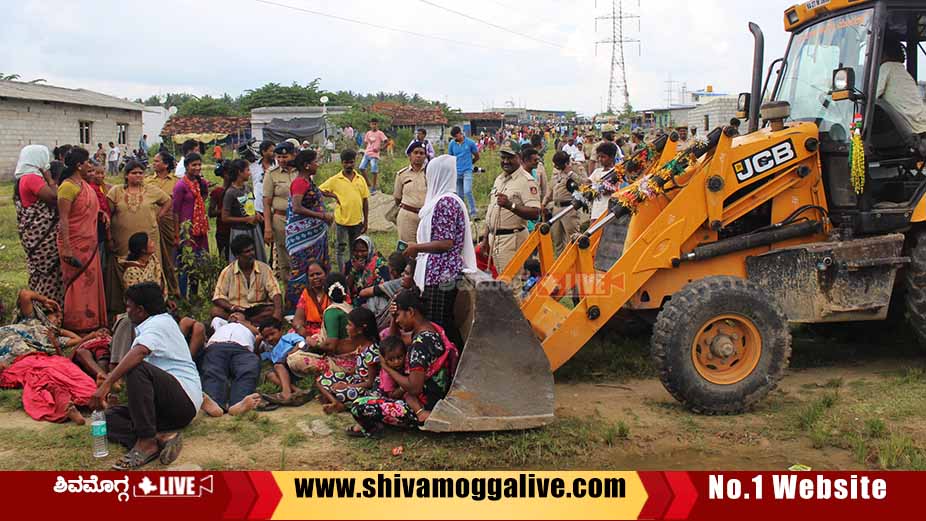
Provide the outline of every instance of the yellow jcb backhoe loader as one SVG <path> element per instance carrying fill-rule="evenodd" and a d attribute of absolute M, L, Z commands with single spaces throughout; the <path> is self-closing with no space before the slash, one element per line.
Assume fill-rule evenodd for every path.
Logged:
<path fill-rule="evenodd" d="M 758 25 L 748 24 L 755 40 L 751 92 L 739 95 L 738 109 L 749 125 L 741 135 L 736 124 L 715 128 L 704 142 L 676 151 L 673 136 L 653 149 L 655 163 L 631 176 L 626 168 L 620 180 L 635 181 L 612 196 L 610 209 L 554 259 L 548 225 L 539 226 L 497 282 L 482 275 L 469 277 L 470 290 L 462 292 L 458 310 L 466 340 L 458 371 L 447 398 L 439 402 L 423 428 L 444 431 L 517 429 L 540 426 L 553 420 L 553 372 L 568 360 L 619 312 L 653 316 L 652 353 L 665 389 L 691 410 L 709 415 L 742 412 L 763 399 L 781 379 L 792 355 L 788 322 L 813 323 L 885 319 L 894 291 L 904 291 L 907 318 L 922 340 L 926 337 L 926 136 L 916 134 L 907 118 L 876 95 L 881 58 L 887 39 L 903 42 L 907 70 L 917 79 L 926 31 L 926 5 L 920 0 L 814 0 L 785 10 L 785 29 L 792 34 L 785 56 L 771 63 L 763 85 L 764 40 Z M 517 302 L 504 281 L 514 279 L 524 260 L 537 252 L 544 275 L 524 300 Z M 613 237 L 624 237 L 619 221 L 630 216 L 622 246 Z"/>

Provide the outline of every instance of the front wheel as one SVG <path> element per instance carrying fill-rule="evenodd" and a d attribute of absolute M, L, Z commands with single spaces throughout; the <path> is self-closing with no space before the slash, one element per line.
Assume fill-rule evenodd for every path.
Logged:
<path fill-rule="evenodd" d="M 658 315 L 652 338 L 652 354 L 659 371 L 661 381 L 670 394 L 693 411 L 705 414 L 735 414 L 750 409 L 776 387 L 788 365 L 791 353 L 791 339 L 786 318 L 775 301 L 758 286 L 744 279 L 726 276 L 714 276 L 691 282 L 673 295 Z"/>

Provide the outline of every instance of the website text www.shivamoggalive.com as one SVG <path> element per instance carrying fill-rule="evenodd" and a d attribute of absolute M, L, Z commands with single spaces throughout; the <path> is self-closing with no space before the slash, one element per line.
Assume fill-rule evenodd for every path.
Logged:
<path fill-rule="evenodd" d="M 503 499 L 586 498 L 622 499 L 626 497 L 626 484 L 624 478 L 561 478 L 539 477 L 531 473 L 522 473 L 515 477 L 404 477 L 400 474 L 387 475 L 380 473 L 376 478 L 370 477 L 359 480 L 351 477 L 337 478 L 294 478 L 295 498 L 306 499 L 332 499 L 341 498 L 384 499 L 412 498 L 423 499 L 442 499 L 469 498 L 475 501 L 498 501 Z"/>

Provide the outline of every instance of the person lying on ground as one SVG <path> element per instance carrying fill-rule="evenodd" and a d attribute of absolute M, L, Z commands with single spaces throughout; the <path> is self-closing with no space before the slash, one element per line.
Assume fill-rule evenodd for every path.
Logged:
<path fill-rule="evenodd" d="M 61 422 L 70 420 L 79 425 L 83 425 L 85 420 L 76 407 L 86 405 L 96 389 L 93 379 L 65 357 L 34 352 L 17 357 L 12 363 L 0 362 L 0 388 L 23 388 L 22 399 L 23 408 L 28 415 L 38 421 Z"/>
<path fill-rule="evenodd" d="M 217 329 L 206 344 L 203 357 L 203 401 L 202 408 L 209 416 L 220 417 L 226 412 L 233 416 L 243 414 L 258 406 L 261 400 L 260 395 L 255 392 L 260 372 L 260 360 L 254 350 L 259 337 L 259 330 L 241 313 L 236 312 L 231 314 L 227 324 Z"/>
<path fill-rule="evenodd" d="M 211 316 L 227 319 L 230 314 L 236 312 L 243 312 L 252 307 L 262 305 L 273 305 L 266 316 L 253 317 L 258 322 L 269 316 L 282 320 L 282 293 L 270 266 L 255 259 L 255 250 L 254 239 L 247 235 L 239 235 L 231 241 L 230 249 L 236 257 L 219 275 L 214 292 Z"/>
<path fill-rule="evenodd" d="M 159 285 L 151 283 L 143 283 L 127 288 L 125 298 L 127 314 L 136 327 L 137 334 L 129 351 L 119 364 L 99 385 L 88 404 L 92 410 L 106 409 L 108 438 L 131 449 L 112 467 L 117 470 L 130 470 L 139 468 L 156 459 L 166 465 L 176 460 L 182 445 L 180 430 L 192 422 L 203 402 L 201 381 L 187 344 L 175 320 L 169 315 Z M 124 377 L 127 389 L 127 406 L 107 407 L 107 398 L 114 383 Z"/>
<path fill-rule="evenodd" d="M 376 388 L 374 382 L 380 368 L 379 335 L 375 315 L 368 309 L 360 307 L 352 310 L 348 315 L 347 332 L 350 339 L 358 353 L 355 362 L 355 368 L 353 372 L 327 370 L 315 380 L 315 386 L 325 404 L 322 409 L 328 414 L 344 411 L 356 398 Z"/>
<path fill-rule="evenodd" d="M 99 355 L 101 361 L 105 359 L 104 354 L 99 352 L 99 343 L 103 343 L 104 351 L 108 352 L 108 331 L 98 330 L 82 336 L 71 331 L 60 328 L 62 317 L 59 304 L 50 298 L 27 289 L 19 291 L 17 299 L 18 317 L 15 323 L 0 327 L 0 363 L 11 364 L 19 356 L 34 352 L 71 357 L 86 373 L 94 378 L 107 374 L 98 364 L 95 355 Z"/>

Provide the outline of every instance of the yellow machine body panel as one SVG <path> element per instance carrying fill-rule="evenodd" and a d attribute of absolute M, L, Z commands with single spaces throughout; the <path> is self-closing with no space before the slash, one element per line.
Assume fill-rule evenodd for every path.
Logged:
<path fill-rule="evenodd" d="M 741 138 L 722 135 L 715 148 L 665 186 L 665 194 L 643 202 L 632 218 L 623 254 L 609 270 L 602 272 L 594 268 L 595 237 L 571 243 L 555 261 L 522 304 L 522 311 L 541 341 L 553 370 L 571 358 L 621 307 L 658 308 L 665 297 L 677 291 L 688 282 L 709 275 L 745 276 L 745 257 L 777 247 L 820 240 L 822 235 L 818 234 L 694 263 L 672 264 L 686 251 L 717 238 L 717 231 L 770 201 L 772 221 L 783 219 L 803 206 L 810 205 L 826 208 L 816 143 L 818 128 L 810 123 L 798 123 L 775 132 L 767 128 Z M 575 290 L 582 299 L 573 308 L 561 301 Z"/>
<path fill-rule="evenodd" d="M 786 31 L 792 32 L 805 26 L 809 23 L 827 14 L 854 8 L 860 5 L 870 2 L 872 0 L 811 0 L 806 2 L 789 7 L 784 14 L 784 27 Z"/>

